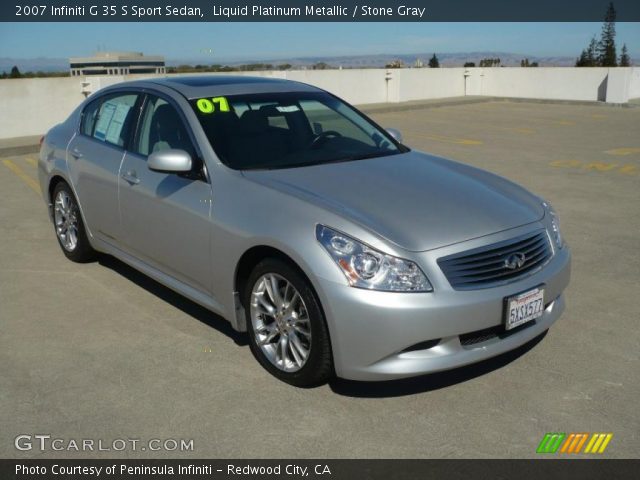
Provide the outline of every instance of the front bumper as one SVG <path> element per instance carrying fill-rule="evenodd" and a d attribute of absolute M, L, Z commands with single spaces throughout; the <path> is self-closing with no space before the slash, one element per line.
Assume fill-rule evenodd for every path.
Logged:
<path fill-rule="evenodd" d="M 514 349 L 543 333 L 560 317 L 565 305 L 563 292 L 570 280 L 570 250 L 566 245 L 539 271 L 521 280 L 498 287 L 466 291 L 457 291 L 450 288 L 436 288 L 430 293 L 394 293 L 363 290 L 319 278 L 319 292 L 325 311 L 330 331 L 336 372 L 339 377 L 357 380 L 390 380 L 451 369 L 483 360 Z M 544 284 L 546 308 L 543 315 L 525 326 L 503 335 L 504 298 L 536 287 Z M 438 339 L 437 345 L 423 348 L 418 344 Z"/>

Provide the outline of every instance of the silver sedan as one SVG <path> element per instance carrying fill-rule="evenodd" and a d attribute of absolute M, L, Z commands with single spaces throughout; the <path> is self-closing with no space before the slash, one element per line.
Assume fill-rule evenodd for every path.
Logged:
<path fill-rule="evenodd" d="M 476 362 L 516 348 L 547 330 L 564 310 L 563 292 L 570 278 L 570 252 L 561 235 L 557 215 L 548 203 L 505 179 L 476 168 L 409 149 L 395 130 L 384 130 L 354 108 L 326 91 L 301 83 L 272 79 L 228 76 L 198 76 L 118 83 L 89 97 L 64 122 L 48 131 L 40 152 L 39 177 L 60 246 L 67 258 L 80 263 L 94 259 L 97 251 L 110 254 L 228 320 L 236 331 L 248 332 L 252 352 L 263 367 L 279 379 L 297 386 L 321 385 L 334 375 L 361 380 L 386 380 L 445 370 Z"/>

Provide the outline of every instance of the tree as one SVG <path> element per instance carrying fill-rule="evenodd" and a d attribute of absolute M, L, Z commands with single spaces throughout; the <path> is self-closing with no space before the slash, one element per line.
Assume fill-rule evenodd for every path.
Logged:
<path fill-rule="evenodd" d="M 489 58 L 485 59 L 480 60 L 480 67 L 488 67 L 499 66 L 501 62 L 500 58 Z"/>
<path fill-rule="evenodd" d="M 630 58 L 627 49 L 626 44 L 623 44 L 623 46 L 621 52 L 619 64 L 622 67 L 627 67 L 631 65 Z"/>
<path fill-rule="evenodd" d="M 9 78 L 21 78 L 22 76 L 21 72 L 20 71 L 17 66 L 14 65 L 11 70 L 9 76 Z"/>
<path fill-rule="evenodd" d="M 279 64 L 277 67 L 278 70 L 288 70 L 292 68 L 292 65 L 288 63 L 283 63 L 285 64 Z"/>
<path fill-rule="evenodd" d="M 319 62 L 313 65 L 312 64 L 312 69 L 315 70 L 323 70 L 330 69 L 331 67 L 331 66 L 324 62 Z"/>
<path fill-rule="evenodd" d="M 537 67 L 539 66 L 538 62 L 529 62 L 529 59 L 527 58 L 522 60 L 521 59 L 520 66 L 523 67 Z"/>
<path fill-rule="evenodd" d="M 594 35 L 591 40 L 588 48 L 583 50 L 579 58 L 577 59 L 576 64 L 577 67 L 591 67 L 598 66 L 597 51 L 598 42 L 596 40 Z"/>
<path fill-rule="evenodd" d="M 613 67 L 617 66 L 617 55 L 615 41 L 616 32 L 615 28 L 616 12 L 612 2 L 610 2 L 605 17 L 602 29 L 601 36 L 597 49 L 597 58 L 599 66 L 608 67 Z"/>
<path fill-rule="evenodd" d="M 473 62 L 465 62 L 464 67 L 468 68 L 471 67 L 475 67 L 475 63 Z"/>
<path fill-rule="evenodd" d="M 440 67 L 438 58 L 437 57 L 435 53 L 434 53 L 432 58 L 430 59 L 428 64 L 430 68 L 438 68 Z"/>

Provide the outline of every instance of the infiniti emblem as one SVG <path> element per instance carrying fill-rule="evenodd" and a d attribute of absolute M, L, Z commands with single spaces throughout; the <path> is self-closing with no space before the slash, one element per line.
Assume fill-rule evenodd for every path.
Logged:
<path fill-rule="evenodd" d="M 504 267 L 508 269 L 515 270 L 520 268 L 524 265 L 526 258 L 525 254 L 520 252 L 516 252 L 511 254 L 505 258 L 504 263 Z"/>

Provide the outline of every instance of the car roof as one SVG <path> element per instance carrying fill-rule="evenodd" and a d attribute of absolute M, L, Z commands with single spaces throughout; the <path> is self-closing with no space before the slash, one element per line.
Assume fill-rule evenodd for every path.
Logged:
<path fill-rule="evenodd" d="M 163 78 L 154 78 L 118 84 L 117 86 L 122 87 L 129 85 L 145 86 L 151 84 L 162 85 L 178 92 L 189 99 L 200 98 L 210 96 L 218 96 L 259 93 L 298 92 L 321 92 L 322 90 L 307 84 L 278 78 L 258 77 L 235 75 L 213 75 L 181 76 L 177 75 Z"/>

